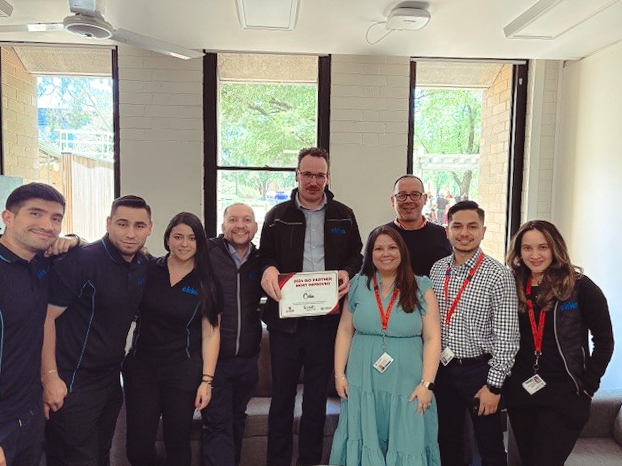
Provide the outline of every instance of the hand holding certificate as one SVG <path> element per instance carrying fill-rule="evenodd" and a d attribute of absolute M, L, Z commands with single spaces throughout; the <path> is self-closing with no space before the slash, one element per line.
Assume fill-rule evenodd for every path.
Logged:
<path fill-rule="evenodd" d="M 282 298 L 279 302 L 279 314 L 280 318 L 319 316 L 339 312 L 338 283 L 338 271 L 327 271 L 325 272 L 310 272 L 283 274 L 279 275 L 279 282 Z"/>

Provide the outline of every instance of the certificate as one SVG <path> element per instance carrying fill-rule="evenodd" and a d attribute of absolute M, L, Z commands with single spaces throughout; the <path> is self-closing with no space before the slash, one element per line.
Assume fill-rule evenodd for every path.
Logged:
<path fill-rule="evenodd" d="M 339 312 L 338 286 L 338 271 L 326 271 L 324 272 L 309 272 L 280 274 L 278 279 L 282 297 L 279 303 L 279 318 L 285 318 L 319 316 Z"/>

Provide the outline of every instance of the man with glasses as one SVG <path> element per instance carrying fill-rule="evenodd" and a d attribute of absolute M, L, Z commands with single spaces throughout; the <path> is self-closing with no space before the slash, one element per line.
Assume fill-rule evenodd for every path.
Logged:
<path fill-rule="evenodd" d="M 404 240 L 409 250 L 412 269 L 416 275 L 428 276 L 432 266 L 436 261 L 451 254 L 452 250 L 445 231 L 441 226 L 428 221 L 422 214 L 422 210 L 428 200 L 421 179 L 413 175 L 404 175 L 395 182 L 391 199 L 391 204 L 397 215 L 395 220 L 386 225 L 397 230 Z"/>
<path fill-rule="evenodd" d="M 292 433 L 296 392 L 300 371 L 304 367 L 303 411 L 300 423 L 297 465 L 313 465 L 321 463 L 328 382 L 332 374 L 335 337 L 339 321 L 339 315 L 316 317 L 279 319 L 278 302 L 281 297 L 278 281 L 279 273 L 337 270 L 339 278 L 339 296 L 343 296 L 348 290 L 350 277 L 359 271 L 362 261 L 361 250 L 362 244 L 357 223 L 352 210 L 334 199 L 334 195 L 327 189 L 330 175 L 327 151 L 318 147 L 300 150 L 296 174 L 297 188 L 292 191 L 291 200 L 278 204 L 266 214 L 260 241 L 260 253 L 263 271 L 262 287 L 270 297 L 263 316 L 270 335 L 273 392 L 268 421 L 269 428 L 267 462 L 269 466 L 290 466 L 294 441 Z"/>

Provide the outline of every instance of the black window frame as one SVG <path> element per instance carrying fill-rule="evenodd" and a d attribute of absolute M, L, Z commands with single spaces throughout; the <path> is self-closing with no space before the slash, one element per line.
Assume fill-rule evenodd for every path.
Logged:
<path fill-rule="evenodd" d="M 204 213 L 205 227 L 208 237 L 215 237 L 217 233 L 217 179 L 219 170 L 234 171 L 234 170 L 259 171 L 294 172 L 297 168 L 287 167 L 257 167 L 223 166 L 218 165 L 218 93 L 218 53 L 206 53 L 203 59 L 203 70 L 204 74 L 203 89 L 204 157 Z M 328 151 L 330 142 L 330 103 L 331 81 L 331 55 L 318 56 L 318 102 L 317 145 Z"/>
<path fill-rule="evenodd" d="M 119 107 L 120 103 L 119 96 L 119 86 L 118 47 L 110 47 L 111 55 L 111 74 L 113 90 L 113 168 L 113 185 L 114 198 L 120 197 L 120 126 Z M 0 104 L 0 175 L 5 175 L 4 152 L 4 123 L 3 108 Z M 0 103 L 2 100 L 3 90 L 2 79 L 2 55 L 5 47 L 11 47 L 12 43 L 4 43 L 0 48 Z M 56 44 L 51 47 L 70 47 L 74 44 Z M 31 45 L 36 46 L 41 44 L 33 44 L 15 43 L 15 46 Z"/>
<path fill-rule="evenodd" d="M 511 238 L 519 229 L 521 222 L 522 193 L 523 189 L 527 102 L 528 72 L 529 60 L 523 60 L 519 64 L 514 60 L 489 60 L 493 61 L 513 63 L 511 93 L 512 97 L 510 113 L 511 113 L 509 135 L 507 195 L 506 200 L 507 205 L 506 214 L 505 248 L 506 252 Z M 414 174 L 414 144 L 415 124 L 414 120 L 415 106 L 415 101 L 417 57 L 411 57 L 410 66 L 409 111 L 408 129 L 407 160 L 406 169 L 408 174 Z M 440 62 L 449 58 L 438 58 Z M 481 58 L 476 61 L 487 61 Z"/>

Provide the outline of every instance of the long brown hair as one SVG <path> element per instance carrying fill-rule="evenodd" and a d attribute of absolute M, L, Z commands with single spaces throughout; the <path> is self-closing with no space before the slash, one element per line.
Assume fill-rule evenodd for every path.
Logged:
<path fill-rule="evenodd" d="M 395 287 L 399 289 L 399 303 L 405 313 L 412 313 L 415 309 L 421 305 L 417 296 L 418 289 L 416 280 L 410 264 L 409 250 L 401 236 L 394 228 L 386 226 L 381 226 L 374 229 L 369 235 L 365 249 L 364 259 L 361 271 L 361 274 L 367 276 L 367 288 L 371 290 L 371 283 L 376 273 L 376 268 L 373 262 L 373 251 L 377 238 L 381 235 L 387 235 L 397 244 L 401 260 L 396 271 Z"/>
<path fill-rule="evenodd" d="M 529 231 L 536 230 L 543 234 L 552 253 L 552 261 L 550 265 L 544 272 L 538 295 L 537 302 L 543 310 L 551 310 L 556 300 L 562 301 L 569 298 L 574 288 L 576 281 L 582 274 L 582 270 L 571 263 L 568 253 L 566 243 L 558 230 L 552 223 L 542 220 L 532 220 L 522 225 L 512 239 L 507 257 L 507 263 L 515 276 L 521 312 L 527 311 L 527 301 L 525 289 L 527 282 L 531 276 L 531 271 L 523 262 L 521 258 L 522 237 Z"/>

